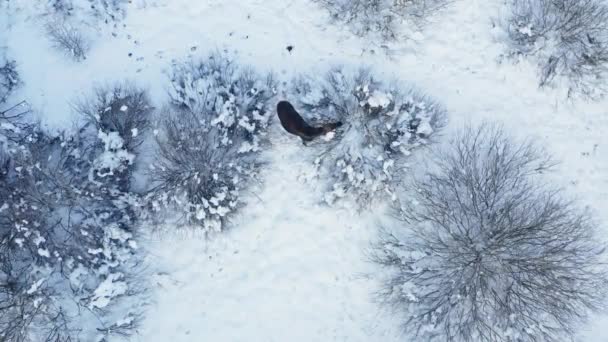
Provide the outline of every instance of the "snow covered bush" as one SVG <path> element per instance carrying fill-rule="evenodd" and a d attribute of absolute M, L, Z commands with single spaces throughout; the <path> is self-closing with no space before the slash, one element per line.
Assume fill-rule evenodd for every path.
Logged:
<path fill-rule="evenodd" d="M 366 36 L 372 34 L 377 35 L 384 41 L 398 40 L 400 33 L 399 27 L 403 22 L 418 28 L 431 16 L 447 4 L 449 0 L 313 0 L 327 9 L 332 17 L 336 20 L 348 24 L 352 31 L 359 36 Z"/>
<path fill-rule="evenodd" d="M 128 334 L 141 314 L 141 306 L 132 297 L 141 293 L 140 281 L 136 272 L 140 261 L 134 226 L 138 219 L 139 197 L 124 187 L 127 181 L 120 182 L 101 174 L 99 165 L 112 158 L 109 154 L 121 155 L 124 148 L 121 138 L 112 132 L 105 132 L 89 122 L 75 130 L 52 137 L 40 129 L 39 125 L 27 123 L 22 117 L 5 118 L 0 118 L 0 210 L 0 341 L 103 341 L 111 334 Z M 133 168 L 132 162 L 126 162 L 116 168 Z"/>
<path fill-rule="evenodd" d="M 129 3 L 129 0 L 46 0 L 46 5 L 49 11 L 61 17 L 75 16 L 76 17 L 81 16 L 86 13 L 87 14 L 104 21 L 107 23 L 120 20 L 125 17 L 125 5 Z"/>
<path fill-rule="evenodd" d="M 50 40 L 57 49 L 66 53 L 66 55 L 72 58 L 76 61 L 81 61 L 85 59 L 89 49 L 89 44 L 87 40 L 79 30 L 70 24 L 63 20 L 58 20 L 47 23 L 46 30 Z"/>
<path fill-rule="evenodd" d="M 153 210 L 160 213 L 178 211 L 180 222 L 201 226 L 205 232 L 220 231 L 228 218 L 240 204 L 241 193 L 256 174 L 260 165 L 260 153 L 267 140 L 267 130 L 272 114 L 270 100 L 274 95 L 275 83 L 271 75 L 261 75 L 235 64 L 228 55 L 214 54 L 200 62 L 189 62 L 175 65 L 171 76 L 170 105 L 162 114 L 160 127 L 157 135 L 158 155 L 151 171 L 154 186 L 151 192 Z"/>
<path fill-rule="evenodd" d="M 571 337 L 576 327 L 592 310 L 604 307 L 608 282 L 603 244 L 597 240 L 594 224 L 587 213 L 579 211 L 573 202 L 564 199 L 562 194 L 543 181 L 540 174 L 552 165 L 545 152 L 531 144 L 512 141 L 498 126 L 488 124 L 464 130 L 439 153 L 423 176 L 413 182 L 411 189 L 399 210 L 402 220 L 387 228 L 381 242 L 375 246 L 375 260 L 391 271 L 380 297 L 402 315 L 403 329 L 417 340 L 434 341 L 556 341 Z"/>
<path fill-rule="evenodd" d="M 510 43 L 510 49 L 514 55 L 535 56 L 540 60 L 540 86 L 550 85 L 559 76 L 565 77 L 570 82 L 570 92 L 574 91 L 594 97 L 602 94 L 606 91 L 608 64 L 608 4 L 600 0 L 513 0 L 511 6 L 511 14 L 505 23 Z"/>
<path fill-rule="evenodd" d="M 335 68 L 329 72 L 323 83 L 303 76 L 294 81 L 293 92 L 299 101 L 298 106 L 313 118 L 322 121 L 341 121 L 344 125 L 338 129 L 334 137 L 330 137 L 315 162 L 318 166 L 321 178 L 330 180 L 329 187 L 325 193 L 325 201 L 330 204 L 343 197 L 351 197 L 361 206 L 365 206 L 376 196 L 382 194 L 394 199 L 395 174 L 404 167 L 408 156 L 419 147 L 429 144 L 432 138 L 446 124 L 446 113 L 440 105 L 415 90 L 398 83 L 386 84 L 374 78 L 368 70 L 362 69 L 354 71 L 341 68 Z"/>
<path fill-rule="evenodd" d="M 20 81 L 19 75 L 16 70 L 16 61 L 7 61 L 0 57 L 0 104 L 4 103 L 7 99 L 11 92 L 19 85 Z"/>
<path fill-rule="evenodd" d="M 104 153 L 97 160 L 94 169 L 94 178 L 100 178 L 107 177 L 121 186 L 121 191 L 127 191 L 129 187 L 130 172 L 134 169 L 129 166 L 134 164 L 138 148 L 143 142 L 146 135 L 149 130 L 153 109 L 146 91 L 129 84 L 118 84 L 111 87 L 100 87 L 96 89 L 93 97 L 82 100 L 76 107 L 77 111 L 84 116 L 88 124 L 96 130 L 98 137 L 103 144 Z"/>
<path fill-rule="evenodd" d="M 72 15 L 72 11 L 74 10 L 74 6 L 71 0 L 47 0 L 47 6 L 51 9 L 57 14 L 64 16 L 67 16 Z"/>

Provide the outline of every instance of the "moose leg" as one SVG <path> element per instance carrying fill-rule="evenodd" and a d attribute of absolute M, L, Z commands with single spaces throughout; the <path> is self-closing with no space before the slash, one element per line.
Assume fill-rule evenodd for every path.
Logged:
<path fill-rule="evenodd" d="M 304 146 L 308 146 L 308 143 L 314 140 L 314 138 L 307 135 L 300 135 L 300 137 Z"/>

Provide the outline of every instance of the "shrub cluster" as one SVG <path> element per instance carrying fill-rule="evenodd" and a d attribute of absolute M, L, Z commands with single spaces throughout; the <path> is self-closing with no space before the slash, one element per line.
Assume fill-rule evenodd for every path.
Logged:
<path fill-rule="evenodd" d="M 313 0 L 328 10 L 331 16 L 337 21 L 346 23 L 354 33 L 360 36 L 376 35 L 382 41 L 390 41 L 397 40 L 400 35 L 400 31 L 399 26 L 404 22 L 419 29 L 425 21 L 448 3 L 448 0 Z"/>
<path fill-rule="evenodd" d="M 127 334 L 136 324 L 142 309 L 124 300 L 142 292 L 135 270 L 140 260 L 136 238 L 137 211 L 140 206 L 139 196 L 130 191 L 129 181 L 135 160 L 131 133 L 121 129 L 129 125 L 117 126 L 116 121 L 131 122 L 131 119 L 117 118 L 134 115 L 140 118 L 150 113 L 150 108 L 143 91 L 118 88 L 97 92 L 108 95 L 107 102 L 83 101 L 93 116 L 73 132 L 67 132 L 52 137 L 35 124 L 27 123 L 23 117 L 0 117 L 0 139 L 3 143 L 0 154 L 0 339 L 7 341 L 45 341 L 102 340 L 109 334 Z M 146 126 L 137 127 L 143 132 Z"/>
<path fill-rule="evenodd" d="M 570 94 L 574 91 L 593 97 L 600 96 L 606 91 L 606 79 L 608 68 L 608 4 L 599 0 L 513 0 L 511 6 L 511 14 L 506 22 L 506 29 L 508 33 L 512 54 L 521 55 L 533 55 L 538 57 L 540 70 L 540 85 L 544 86 L 552 84 L 557 76 L 565 77 L 570 83 Z"/>
<path fill-rule="evenodd" d="M 150 195 L 153 210 L 159 213 L 178 211 L 180 223 L 199 225 L 205 232 L 220 231 L 229 217 L 241 203 L 239 197 L 258 171 L 261 164 L 260 154 L 263 146 L 267 143 L 267 131 L 271 115 L 269 102 L 275 93 L 275 83 L 271 75 L 260 75 L 233 62 L 229 56 L 217 53 L 203 60 L 175 65 L 171 76 L 170 105 L 163 111 L 157 136 L 158 152 L 151 173 L 153 185 Z"/>
<path fill-rule="evenodd" d="M 104 21 L 107 23 L 122 20 L 125 15 L 125 7 L 129 2 L 129 0 L 47 0 L 47 6 L 49 10 L 60 17 L 67 17 L 71 16 L 76 17 L 81 17 L 85 14 L 91 15 L 93 17 Z"/>
<path fill-rule="evenodd" d="M 20 79 L 18 74 L 16 70 L 16 61 L 7 61 L 0 57 L 0 104 L 5 103 L 9 96 L 17 87 L 20 83 Z"/>
<path fill-rule="evenodd" d="M 396 173 L 404 167 L 405 160 L 415 150 L 430 143 L 433 137 L 446 123 L 446 113 L 440 105 L 415 90 L 397 83 L 386 84 L 374 78 L 368 70 L 360 69 L 355 71 L 337 68 L 330 71 L 322 82 L 303 77 L 296 79 L 293 83 L 293 93 L 298 99 L 298 105 L 314 118 L 323 121 L 341 121 L 343 125 L 332 139 L 327 142 L 315 162 L 322 177 L 330 180 L 325 196 L 325 201 L 330 204 L 343 197 L 351 197 L 361 206 L 367 205 L 376 195 L 383 194 L 390 197 L 395 197 Z"/>

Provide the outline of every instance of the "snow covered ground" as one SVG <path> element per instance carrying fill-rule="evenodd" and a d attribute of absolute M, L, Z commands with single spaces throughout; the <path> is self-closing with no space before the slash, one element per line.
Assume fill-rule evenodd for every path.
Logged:
<path fill-rule="evenodd" d="M 116 28 L 107 25 L 89 32 L 95 39 L 87 60 L 75 64 L 53 49 L 43 33 L 43 22 L 31 0 L 9 1 L 10 18 L 0 12 L 0 42 L 4 39 L 10 55 L 17 60 L 25 86 L 13 97 L 27 99 L 41 119 L 52 128 L 65 127 L 73 118 L 71 103 L 97 85 L 127 78 L 149 89 L 153 100 L 159 107 L 166 101 L 166 71 L 173 60 L 190 56 L 203 56 L 216 49 L 235 51 L 242 61 L 262 70 L 274 70 L 282 81 L 299 72 L 321 72 L 334 64 L 365 64 L 415 85 L 446 106 L 450 117 L 447 132 L 469 122 L 498 119 L 516 136 L 537 138 L 561 163 L 553 178 L 595 212 L 608 239 L 608 141 L 603 132 L 608 129 L 608 100 L 593 102 L 564 100 L 565 88 L 537 89 L 536 70 L 529 61 L 500 63 L 500 33 L 490 20 L 499 14 L 500 1 L 472 0 L 455 2 L 413 42 L 403 43 L 387 56 L 380 46 L 371 46 L 363 39 L 353 37 L 347 30 L 327 23 L 327 14 L 307 0 L 136 0 L 129 4 L 126 19 Z M 208 241 L 192 232 L 174 232 L 171 228 L 150 235 L 145 247 L 150 251 L 149 264 L 158 274 L 153 277 L 152 300 L 147 316 L 133 341 L 401 341 L 397 322 L 372 301 L 376 283 L 369 276 L 374 267 L 365 260 L 365 249 L 376 235 L 375 222 L 384 215 L 381 207 L 362 214 L 317 205 L 318 194 L 299 179 L 309 166 L 303 162 L 304 148 L 298 140 L 280 130 L 276 121 L 271 134 L 272 148 L 265 152 L 269 162 L 257 187 L 248 198 L 248 206 L 235 218 L 232 229 Z M 580 341 L 608 342 L 608 317 L 598 317 L 581 332 Z M 289 44 L 295 47 L 291 53 L 285 49 Z"/>
<path fill-rule="evenodd" d="M 177 234 L 154 233 L 149 247 L 160 267 L 169 273 L 156 277 L 158 301 L 151 311 L 138 341 L 163 341 L 170 335 L 174 341 L 193 341 L 200 337 L 213 341 L 344 341 L 397 340 L 394 325 L 371 301 L 375 283 L 368 278 L 373 266 L 364 260 L 363 254 L 375 232 L 368 215 L 359 216 L 345 210 L 334 210 L 318 204 L 318 195 L 297 179 L 311 166 L 300 160 L 303 147 L 299 142 L 277 130 L 273 136 L 275 147 L 267 153 L 271 163 L 264 173 L 263 188 L 254 190 L 249 200 L 250 205 L 235 220 L 233 229 L 208 242 L 198 239 L 194 233 L 185 231 Z"/>

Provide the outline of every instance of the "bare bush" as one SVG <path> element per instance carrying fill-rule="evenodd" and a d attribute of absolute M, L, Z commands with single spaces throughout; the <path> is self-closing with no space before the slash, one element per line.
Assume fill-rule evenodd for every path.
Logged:
<path fill-rule="evenodd" d="M 75 8 L 72 0 L 47 0 L 50 7 L 55 13 L 64 16 L 70 16 Z"/>
<path fill-rule="evenodd" d="M 153 209 L 159 213 L 167 213 L 167 209 L 178 209 L 180 222 L 200 226 L 205 232 L 218 231 L 224 228 L 227 219 L 241 204 L 240 195 L 259 169 L 261 148 L 267 143 L 267 130 L 270 118 L 269 101 L 274 95 L 274 82 L 271 76 L 258 75 L 249 69 L 237 66 L 227 55 L 215 54 L 200 62 L 175 65 L 173 72 L 170 94 L 171 106 L 165 110 L 157 137 L 158 155 L 151 171 L 153 186 L 150 196 Z"/>
<path fill-rule="evenodd" d="M 103 152 L 96 158 L 89 177 L 104 182 L 112 182 L 117 185 L 121 191 L 129 191 L 131 178 L 140 146 L 149 130 L 153 109 L 146 91 L 129 84 L 118 84 L 114 86 L 99 87 L 95 90 L 95 94 L 91 97 L 80 100 L 75 106 L 76 111 L 84 117 L 87 125 L 85 129 L 96 135 L 99 139 L 95 148 Z"/>
<path fill-rule="evenodd" d="M 469 128 L 450 141 L 449 146 L 439 152 L 425 175 L 414 182 L 405 202 L 398 210 L 400 219 L 395 226 L 387 228 L 381 242 L 375 246 L 374 260 L 391 270 L 380 297 L 401 315 L 404 329 L 418 339 L 437 341 L 556 341 L 573 335 L 578 324 L 586 318 L 590 310 L 604 308 L 608 278 L 605 267 L 604 245 L 597 238 L 594 224 L 587 213 L 579 211 L 573 202 L 563 199 L 563 194 L 542 181 L 541 175 L 551 164 L 546 153 L 530 142 L 516 143 L 505 134 L 500 127 L 486 124 L 477 129 Z"/>
<path fill-rule="evenodd" d="M 105 21 L 107 23 L 118 21 L 124 18 L 125 14 L 125 5 L 128 4 L 129 0 L 88 0 L 84 1 L 64 0 L 46 0 L 49 11 L 57 15 L 65 18 L 70 16 L 79 17 L 86 13 L 97 19 Z"/>
<path fill-rule="evenodd" d="M 417 28 L 419 28 L 433 15 L 447 4 L 450 0 L 313 0 L 327 9 L 332 17 L 336 20 L 348 24 L 352 31 L 359 36 L 367 36 L 371 34 L 377 34 L 382 41 L 390 41 L 399 39 L 400 33 L 399 25 L 404 22 Z"/>
<path fill-rule="evenodd" d="M 86 123 L 75 131 L 52 137 L 21 116 L 0 116 L 0 141 L 4 141 L 6 148 L 0 150 L 0 286 L 0 341 L 49 341 L 98 340 L 111 334 L 110 327 L 122 326 L 121 334 L 127 327 L 124 322 L 135 322 L 142 308 L 132 304 L 129 298 L 142 292 L 136 272 L 140 259 L 137 250 L 135 225 L 138 217 L 139 198 L 110 177 L 93 177 L 100 160 L 106 160 L 113 151 L 108 150 L 106 142 L 95 126 Z M 132 169 L 133 163 L 122 166 Z"/>
<path fill-rule="evenodd" d="M 355 71 L 336 68 L 328 73 L 324 82 L 303 78 L 295 79 L 292 91 L 298 98 L 299 104 L 313 120 L 326 121 L 341 121 L 344 125 L 336 131 L 336 135 L 325 143 L 316 161 L 323 179 L 331 179 L 324 196 L 327 203 L 331 204 L 343 197 L 352 197 L 361 208 L 367 206 L 373 198 L 382 194 L 389 197 L 394 197 L 395 173 L 405 167 L 404 162 L 414 150 L 431 142 L 433 137 L 446 124 L 446 113 L 440 105 L 413 89 L 398 83 L 386 84 L 374 78 L 368 70 L 360 69 Z"/>
<path fill-rule="evenodd" d="M 87 0 L 91 3 L 90 8 L 95 16 L 102 18 L 105 22 L 116 21 L 120 20 L 124 18 L 126 12 L 124 7 L 131 1 L 128 0 Z"/>
<path fill-rule="evenodd" d="M 89 43 L 80 31 L 63 20 L 57 20 L 48 23 L 46 26 L 47 35 L 57 49 L 66 53 L 70 57 L 77 61 L 81 61 L 85 59 L 89 49 Z"/>
<path fill-rule="evenodd" d="M 2 59 L 0 59 L 0 104 L 5 103 L 8 97 L 17 87 L 20 83 L 20 79 L 18 74 L 16 70 L 16 61 L 7 61 L 2 65 Z"/>
<path fill-rule="evenodd" d="M 577 92 L 593 97 L 600 96 L 607 90 L 605 85 L 608 68 L 608 5 L 604 2 L 597 0 L 514 0 L 512 4 L 512 13 L 506 22 L 506 26 L 510 41 L 510 48 L 513 54 L 538 56 L 540 66 L 540 86 L 552 85 L 556 77 L 564 77 L 570 82 L 570 93 Z"/>
<path fill-rule="evenodd" d="M 86 118 L 87 122 L 95 126 L 98 130 L 106 133 L 115 132 L 123 139 L 123 145 L 129 150 L 134 150 L 142 144 L 145 134 L 149 129 L 153 108 L 147 92 L 130 84 L 118 84 L 113 86 L 100 87 L 95 90 L 94 96 L 81 100 L 75 107 L 77 111 Z"/>

